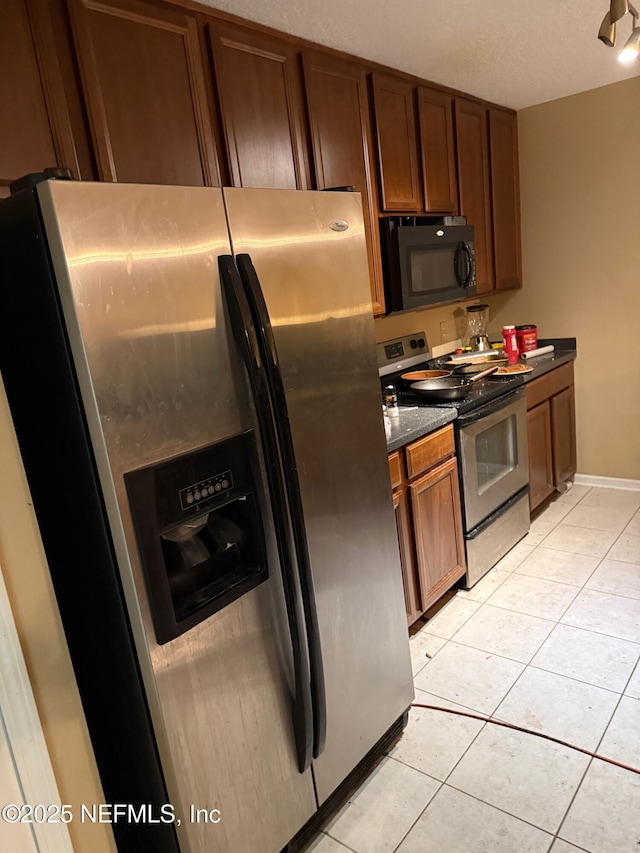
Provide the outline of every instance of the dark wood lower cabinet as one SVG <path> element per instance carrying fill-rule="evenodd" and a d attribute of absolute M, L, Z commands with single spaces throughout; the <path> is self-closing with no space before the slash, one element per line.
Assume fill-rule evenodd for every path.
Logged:
<path fill-rule="evenodd" d="M 454 454 L 453 427 L 447 426 L 390 455 L 389 461 L 398 536 L 408 625 L 412 624 L 465 573 L 466 568 L 457 464 Z"/>
<path fill-rule="evenodd" d="M 575 415 L 575 399 L 574 386 L 572 385 L 550 398 L 551 432 L 553 445 L 553 469 L 554 483 L 558 486 L 576 473 L 576 438 Z"/>
<path fill-rule="evenodd" d="M 416 547 L 417 565 L 423 611 L 427 609 L 465 573 L 465 561 L 457 467 L 455 456 L 409 485 Z"/>
<path fill-rule="evenodd" d="M 551 437 L 551 418 L 549 401 L 545 401 L 527 412 L 528 441 L 529 445 L 529 483 L 530 489 L 529 498 L 530 506 L 532 510 L 553 493 L 554 489 Z"/>
<path fill-rule="evenodd" d="M 413 551 L 413 542 L 406 490 L 393 492 L 393 500 L 400 553 L 406 611 L 408 625 L 412 625 L 421 615 L 423 611 L 421 607 L 420 595 Z"/>
<path fill-rule="evenodd" d="M 534 510 L 556 490 L 561 491 L 565 488 L 566 481 L 576 473 L 576 446 L 575 401 L 573 363 L 571 362 L 548 373 L 528 384 L 526 389 L 529 453 L 530 510 Z"/>

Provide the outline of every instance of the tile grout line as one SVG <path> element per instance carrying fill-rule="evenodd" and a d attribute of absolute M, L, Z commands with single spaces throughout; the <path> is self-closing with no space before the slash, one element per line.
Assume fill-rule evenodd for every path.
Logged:
<path fill-rule="evenodd" d="M 493 717 L 495 713 L 503 702 L 505 701 L 511 692 L 515 687 L 527 671 L 530 666 L 534 669 L 537 669 L 531 663 L 542 647 L 546 642 L 553 631 L 557 626 L 561 624 L 560 620 L 556 620 L 553 627 L 549 633 L 542 641 L 538 647 L 533 653 L 529 661 L 525 663 L 524 668 L 520 674 L 515 681 L 507 691 L 500 701 L 496 705 L 492 713 L 486 716 Z M 555 834 L 551 833 L 547 830 L 533 824 L 528 821 L 523 821 L 524 823 L 528 823 L 541 831 L 551 835 L 551 840 L 549 848 L 549 851 L 555 842 L 555 838 L 557 837 L 557 833 L 562 825 L 566 817 L 566 815 L 584 779 L 584 776 L 591 764 L 592 758 L 587 763 L 585 770 L 585 772 L 576 787 L 576 789 L 567 809 L 567 811 L 560 820 L 558 827 Z M 467 753 L 471 747 L 476 741 L 480 735 L 485 729 L 487 725 L 492 725 L 489 721 L 481 727 L 475 737 L 474 737 L 458 760 L 447 775 L 444 784 L 449 784 L 449 787 L 454 788 L 456 787 L 447 782 L 451 775 Z M 505 809 L 501 809 L 491 803 L 488 803 L 477 797 L 473 797 L 480 802 L 492 808 L 498 808 L 498 810 L 503 812 L 518 820 L 523 820 L 523 819 L 506 811 Z M 473 796 L 472 794 L 468 794 L 465 790 L 460 792 L 468 796 Z M 531 553 L 531 554 L 535 553 L 536 548 L 541 547 L 538 545 L 536 545 Z M 533 732 L 531 736 L 536 736 Z M 575 599 L 579 593 L 576 593 Z M 550 622 L 554 620 L 552 620 L 545 620 Z M 522 663 L 522 660 L 517 662 Z M 585 588 L 583 584 L 582 589 Z M 588 685 L 591 686 L 597 686 L 595 685 Z M 484 649 L 479 651 L 485 651 Z M 508 660 L 512 660 L 509 657 Z M 510 611 L 513 612 L 518 612 L 516 611 Z M 456 790 L 461 790 L 456 788 Z"/>
<path fill-rule="evenodd" d="M 444 784 L 443 782 L 439 782 L 438 788 L 434 792 L 407 831 L 402 837 L 397 845 L 393 849 L 393 853 L 397 853 L 400 847 L 417 824 L 430 806 L 435 798 L 441 790 Z"/>
<path fill-rule="evenodd" d="M 573 806 L 575 801 L 594 760 L 593 756 L 588 762 L 584 772 L 568 805 L 556 831 L 554 839 L 558 839 L 570 844 L 572 843 L 561 837 L 560 834 L 566 821 L 570 811 Z"/>
<path fill-rule="evenodd" d="M 486 806 L 502 813 L 522 823 L 526 824 L 543 833 L 550 836 L 552 844 L 555 838 L 552 832 L 537 825 L 532 822 L 510 812 L 505 809 L 483 800 L 473 794 L 456 787 L 455 785 L 445 782 L 443 785 L 464 795 L 473 799 Z M 447 851 L 447 853 L 454 853 L 454 851 Z"/>
<path fill-rule="evenodd" d="M 530 663 L 527 668 L 530 666 L 531 668 L 572 681 L 576 683 L 591 687 L 621 696 L 625 694 L 617 690 L 597 684 L 578 678 L 551 670 L 546 669 L 538 664 Z"/>
<path fill-rule="evenodd" d="M 546 538 L 563 523 L 565 516 L 553 525 L 550 531 L 544 536 L 542 540 L 531 547 L 531 552 L 527 554 L 511 569 L 507 570 L 503 569 L 505 575 L 519 574 L 525 576 L 560 584 L 577 589 L 572 601 L 563 610 L 561 615 L 556 619 L 538 616 L 528 613 L 523 613 L 553 625 L 547 636 L 539 644 L 528 661 L 517 660 L 506 656 L 472 646 L 457 639 L 457 635 L 473 616 L 480 611 L 483 606 L 487 605 L 496 609 L 519 614 L 521 611 L 490 603 L 490 599 L 509 578 L 505 577 L 497 587 L 493 589 L 485 600 L 479 601 L 466 596 L 462 596 L 463 600 L 469 600 L 479 605 L 456 629 L 450 637 L 443 637 L 436 634 L 431 635 L 445 642 L 430 659 L 415 674 L 413 682 L 450 642 L 460 646 L 491 655 L 491 656 L 523 665 L 522 671 L 502 698 L 496 705 L 492 714 L 487 715 L 493 717 L 498 708 L 511 693 L 529 667 L 533 670 L 546 672 L 563 677 L 580 684 L 602 690 L 615 694 L 619 697 L 594 751 L 597 752 L 603 741 L 622 700 L 627 694 L 625 693 L 639 665 L 638 658 L 633 666 L 630 674 L 627 678 L 622 692 L 561 673 L 555 673 L 532 662 L 558 625 L 566 627 L 638 646 L 640 642 L 578 625 L 573 625 L 562 621 L 583 590 L 590 592 L 612 595 L 625 600 L 636 601 L 637 599 L 627 595 L 589 588 L 587 585 L 626 530 L 636 516 L 640 514 L 640 509 L 637 509 L 622 530 L 616 533 L 616 538 L 604 555 L 587 554 L 550 548 L 545 543 Z M 525 572 L 517 571 L 527 559 L 535 553 L 536 549 L 540 547 L 550 551 L 573 554 L 576 558 L 585 557 L 597 558 L 596 564 L 582 584 L 576 584 L 529 575 Z M 535 824 L 481 799 L 457 788 L 448 781 L 451 776 L 485 729 L 489 722 L 484 722 L 447 774 L 444 781 L 435 780 L 439 785 L 416 820 L 412 824 L 394 850 L 398 850 L 419 821 L 433 804 L 435 798 L 442 790 L 444 786 L 459 791 L 465 796 L 469 796 L 488 807 L 504 813 L 517 820 L 527 824 L 550 836 L 550 844 L 548 850 L 552 848 L 556 839 L 565 840 L 560 838 L 560 834 L 585 778 L 595 759 L 589 758 L 583 774 L 560 821 L 555 834 Z M 432 693 L 433 698 L 441 698 L 444 702 L 456 704 L 471 711 L 477 710 L 457 701 L 439 697 L 437 693 Z M 588 488 L 584 495 L 571 505 L 566 515 L 582 503 L 592 490 Z M 425 771 L 410 765 L 404 765 L 416 770 L 431 779 L 435 779 Z M 630 561 L 618 561 L 634 565 L 639 565 Z M 598 530 L 594 528 L 584 527 L 583 530 Z M 399 763 L 404 764 L 401 759 L 393 759 Z M 498 563 L 493 569 L 500 570 Z M 580 846 L 575 845 L 576 849 L 583 850 Z M 598 531 L 605 533 L 614 531 Z M 569 526 L 582 527 L 574 524 Z M 416 686 L 417 691 L 422 689 Z M 528 544 L 523 540 L 523 544 Z"/>

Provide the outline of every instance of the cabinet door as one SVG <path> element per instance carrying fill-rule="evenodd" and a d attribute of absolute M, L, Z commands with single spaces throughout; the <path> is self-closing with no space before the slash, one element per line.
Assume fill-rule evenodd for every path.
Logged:
<path fill-rule="evenodd" d="M 56 165 L 70 168 L 77 178 L 79 174 L 60 72 L 56 57 L 48 5 L 25 0 L 6 0 L 2 7 L 2 23 L 0 27 L 0 197 L 7 196 L 9 183 L 23 175 Z"/>
<path fill-rule="evenodd" d="M 70 0 L 76 45 L 100 178 L 109 181 L 195 185 L 219 185 L 219 175 L 207 102 L 197 24 L 194 16 L 176 7 L 146 3 L 139 0 Z"/>
<path fill-rule="evenodd" d="M 574 387 L 570 386 L 552 397 L 550 401 L 551 415 L 551 428 L 553 452 L 553 481 L 556 488 L 560 488 L 565 481 L 576 473 L 576 440 Z"/>
<path fill-rule="evenodd" d="M 316 185 L 318 189 L 352 185 L 361 193 L 366 241 L 368 250 L 373 309 L 376 314 L 384 313 L 379 235 L 372 154 L 372 144 L 366 68 L 356 63 L 316 51 L 304 51 L 303 56 L 304 78 L 311 134 Z"/>
<path fill-rule="evenodd" d="M 497 290 L 515 289 L 522 287 L 521 262 L 521 240 L 517 118 L 515 114 L 493 109 L 489 109 L 489 130 L 494 249 L 495 283 Z"/>
<path fill-rule="evenodd" d="M 554 484 L 551 430 L 551 417 L 549 400 L 527 411 L 529 468 L 529 504 L 532 511 L 554 491 Z"/>
<path fill-rule="evenodd" d="M 456 213 L 458 209 L 454 140 L 453 133 L 453 98 L 448 94 L 426 87 L 418 87 L 418 99 L 424 195 L 424 210 L 428 212 Z"/>
<path fill-rule="evenodd" d="M 376 72 L 372 76 L 378 160 L 382 208 L 386 211 L 421 211 L 422 200 L 419 176 L 413 86 L 400 78 Z"/>
<path fill-rule="evenodd" d="M 208 29 L 214 62 L 218 95 L 231 176 L 232 186 L 292 189 L 309 189 L 308 169 L 300 75 L 297 52 L 291 44 L 272 36 L 220 21 L 209 23 Z"/>
<path fill-rule="evenodd" d="M 406 490 L 400 490 L 393 493 L 393 498 L 400 555 L 407 622 L 409 626 L 416 622 L 422 613 L 415 562 L 413 555 L 413 546 Z"/>
<path fill-rule="evenodd" d="M 457 467 L 455 456 L 409 485 L 410 490 L 416 548 L 418 574 L 420 582 L 421 604 L 425 611 L 464 574 L 466 570 Z"/>
<path fill-rule="evenodd" d="M 475 240 L 477 287 L 477 293 L 489 292 L 494 288 L 493 247 L 491 212 L 487 121 L 486 108 L 481 104 L 463 99 L 455 99 L 455 123 L 460 213 L 468 217 L 468 222 L 475 227 Z"/>

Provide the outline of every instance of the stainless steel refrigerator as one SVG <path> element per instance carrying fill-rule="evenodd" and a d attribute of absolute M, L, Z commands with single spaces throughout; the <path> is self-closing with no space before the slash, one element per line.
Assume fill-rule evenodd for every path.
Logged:
<path fill-rule="evenodd" d="M 197 853 L 277 853 L 339 797 L 399 730 L 413 695 L 399 556 L 389 483 L 360 196 L 354 193 L 167 187 L 32 179 L 0 203 L 0 276 L 3 308 L 2 371 L 108 803 L 149 804 L 145 820 L 118 819 L 113 825 L 120 850 Z"/>

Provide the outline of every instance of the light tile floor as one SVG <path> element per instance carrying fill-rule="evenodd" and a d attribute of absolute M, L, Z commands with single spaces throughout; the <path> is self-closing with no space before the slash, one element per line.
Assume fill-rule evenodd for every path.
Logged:
<path fill-rule="evenodd" d="M 478 712 L 553 736 L 640 769 L 640 492 L 576 486 L 548 506 L 532 525 L 530 534 L 470 591 L 458 591 L 410 641 L 417 702 Z M 640 775 L 544 739 L 491 724 L 432 710 L 413 708 L 403 737 L 310 848 L 315 853 L 580 853 L 637 853 L 640 848 Z"/>

